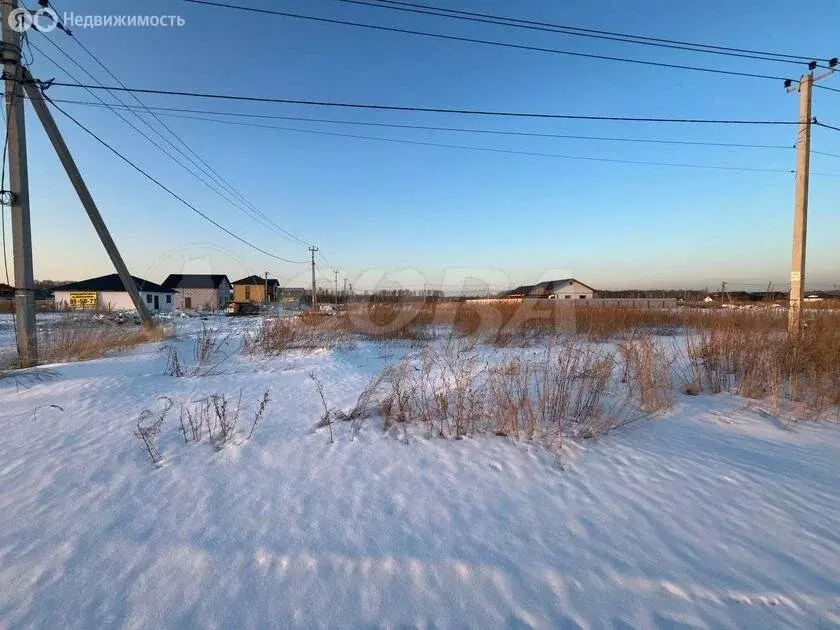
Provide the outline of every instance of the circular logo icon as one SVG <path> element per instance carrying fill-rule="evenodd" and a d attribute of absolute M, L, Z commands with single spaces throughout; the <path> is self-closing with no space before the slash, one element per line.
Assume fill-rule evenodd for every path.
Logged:
<path fill-rule="evenodd" d="M 55 29 L 58 25 L 58 16 L 50 7 L 42 7 L 36 11 L 32 19 L 37 30 L 43 32 L 49 32 Z"/>
<path fill-rule="evenodd" d="M 10 12 L 8 19 L 8 22 L 11 29 L 19 33 L 22 33 L 30 29 L 33 23 L 33 17 L 27 9 L 23 8 L 17 8 Z"/>

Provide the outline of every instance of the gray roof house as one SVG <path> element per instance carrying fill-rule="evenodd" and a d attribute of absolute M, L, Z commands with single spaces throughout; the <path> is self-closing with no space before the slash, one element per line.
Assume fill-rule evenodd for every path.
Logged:
<path fill-rule="evenodd" d="M 231 289 L 231 284 L 226 275 L 220 274 L 171 274 L 163 281 L 163 286 L 172 290 L 176 293 L 175 308 L 180 309 L 202 309 L 215 310 L 225 308 L 230 299 Z"/>
<path fill-rule="evenodd" d="M 547 298 L 552 299 L 591 299 L 595 297 L 596 290 L 574 278 L 564 278 L 566 279 L 555 280 L 542 282 L 534 285 L 523 285 L 509 291 L 505 292 L 504 296 L 513 297 Z"/>

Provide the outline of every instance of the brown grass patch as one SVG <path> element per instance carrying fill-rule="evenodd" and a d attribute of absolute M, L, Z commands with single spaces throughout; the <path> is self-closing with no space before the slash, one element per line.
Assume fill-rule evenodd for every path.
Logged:
<path fill-rule="evenodd" d="M 74 318 L 62 318 L 56 325 L 39 334 L 38 343 L 39 364 L 85 361 L 98 358 L 110 353 L 123 351 L 145 343 L 160 341 L 168 337 L 169 333 L 163 327 L 146 328 L 128 324 L 118 325 L 94 321 L 88 318 Z"/>

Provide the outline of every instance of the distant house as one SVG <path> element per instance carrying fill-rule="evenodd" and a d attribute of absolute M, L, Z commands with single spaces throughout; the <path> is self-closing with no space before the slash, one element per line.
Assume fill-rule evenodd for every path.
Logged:
<path fill-rule="evenodd" d="M 274 301 L 276 293 L 279 283 L 277 279 L 267 279 L 257 275 L 253 275 L 236 281 L 232 283 L 234 294 L 233 301 L 240 303 L 248 302 L 258 304 Z M 268 290 L 268 295 L 266 298 L 266 287 Z"/>
<path fill-rule="evenodd" d="M 279 302 L 288 302 L 301 301 L 307 298 L 308 293 L 305 288 L 297 287 L 277 287 L 275 291 L 275 299 Z"/>
<path fill-rule="evenodd" d="M 224 309 L 230 300 L 231 290 L 231 285 L 226 275 L 218 274 L 170 274 L 161 286 L 175 291 L 175 308 L 182 309 L 202 308 L 211 310 Z"/>
<path fill-rule="evenodd" d="M 596 290 L 574 278 L 567 278 L 565 279 L 544 282 L 534 285 L 523 285 L 505 293 L 503 297 L 541 298 L 554 299 L 594 299 Z"/>
<path fill-rule="evenodd" d="M 55 287 L 54 292 L 56 307 L 63 308 L 94 310 L 133 310 L 135 307 L 130 295 L 126 290 L 118 274 L 114 274 L 93 278 Z M 153 282 L 132 276 L 142 299 L 152 313 L 167 313 L 172 311 L 174 290 L 166 288 Z"/>

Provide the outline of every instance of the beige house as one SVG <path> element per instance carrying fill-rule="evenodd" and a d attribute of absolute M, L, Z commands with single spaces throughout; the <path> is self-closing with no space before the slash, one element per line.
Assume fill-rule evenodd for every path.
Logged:
<path fill-rule="evenodd" d="M 239 303 L 245 303 L 262 304 L 275 301 L 275 296 L 279 283 L 277 279 L 268 279 L 256 275 L 252 275 L 233 282 L 233 301 Z M 266 299 L 266 288 L 268 291 L 268 296 Z"/>
<path fill-rule="evenodd" d="M 231 285 L 226 275 L 216 274 L 172 274 L 167 277 L 162 286 L 175 292 L 175 309 L 200 309 L 215 310 L 224 309 L 230 300 L 231 292 Z"/>

